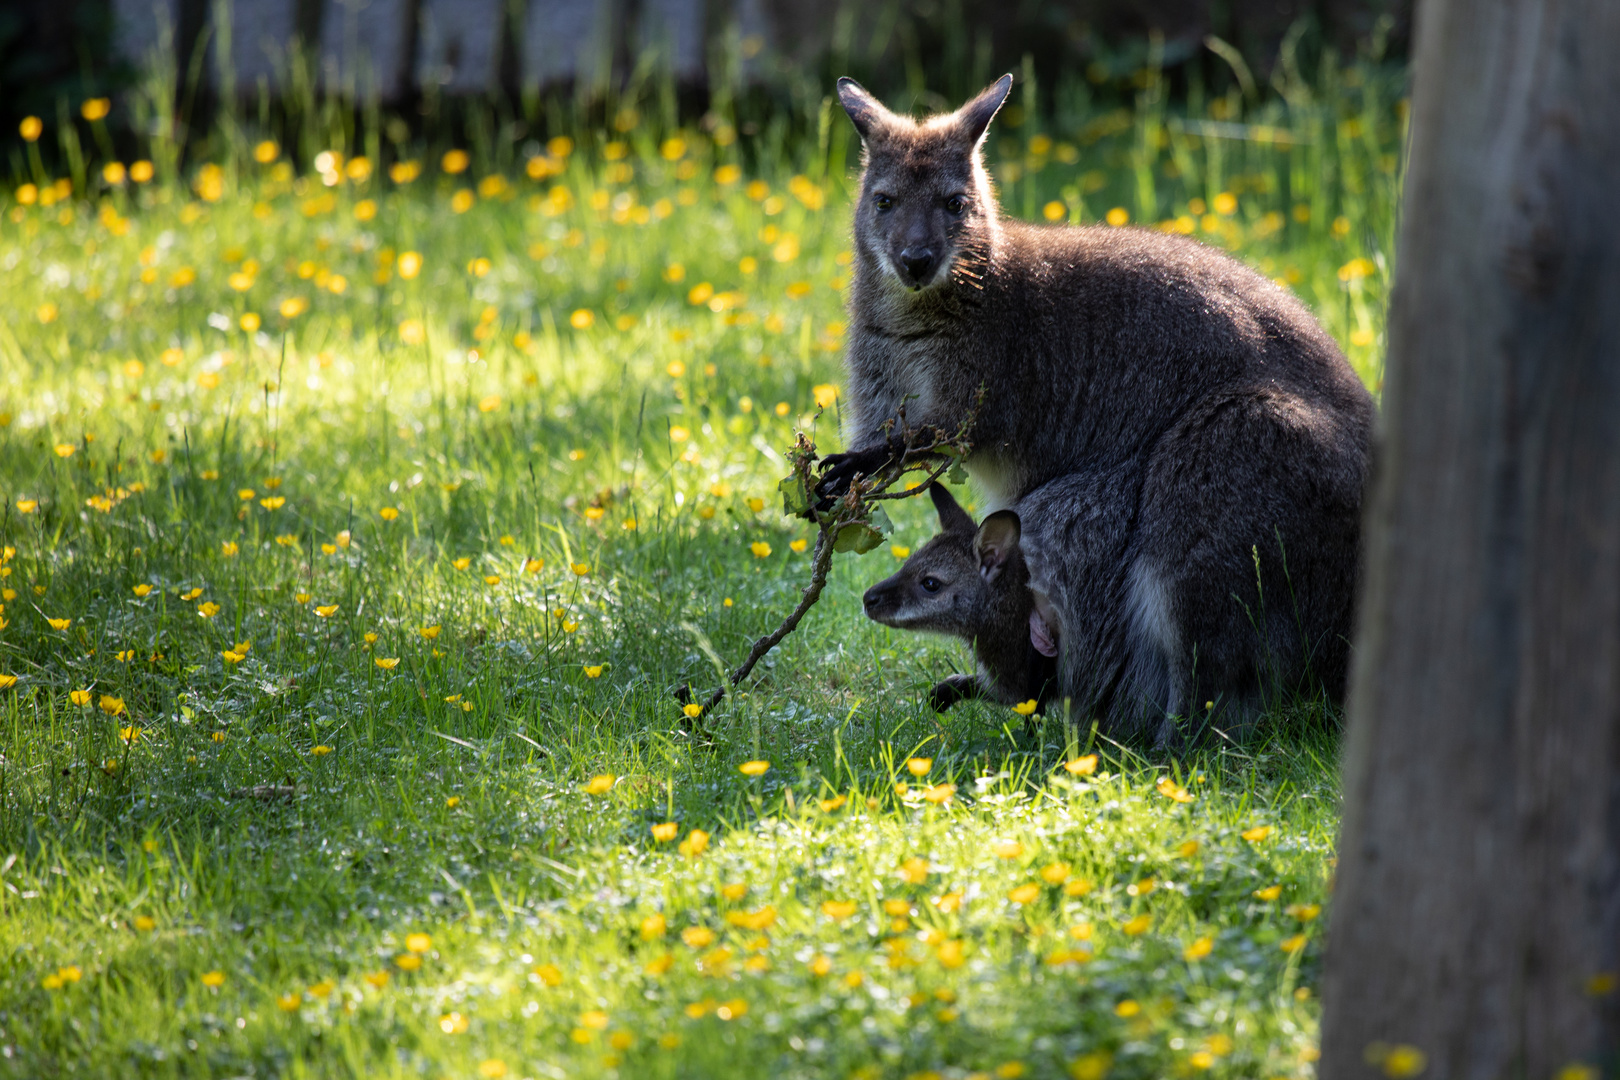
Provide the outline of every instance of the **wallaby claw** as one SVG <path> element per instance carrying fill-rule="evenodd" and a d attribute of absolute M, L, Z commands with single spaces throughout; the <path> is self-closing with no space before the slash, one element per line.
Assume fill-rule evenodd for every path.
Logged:
<path fill-rule="evenodd" d="M 829 455 L 821 461 L 821 480 L 817 483 L 814 494 L 818 499 L 815 510 L 824 511 L 830 509 L 834 500 L 843 495 L 858 475 L 872 476 L 892 460 L 893 456 L 888 447 L 879 447 L 874 449 Z"/>

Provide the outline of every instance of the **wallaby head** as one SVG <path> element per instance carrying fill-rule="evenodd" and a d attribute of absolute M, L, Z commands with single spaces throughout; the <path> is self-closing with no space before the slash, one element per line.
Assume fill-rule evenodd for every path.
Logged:
<path fill-rule="evenodd" d="M 858 253 L 907 289 L 920 290 L 945 281 L 958 272 L 976 280 L 996 224 L 996 205 L 979 149 L 989 125 L 1013 85 L 1010 73 L 953 113 L 937 115 L 920 122 L 890 112 L 854 80 L 844 77 L 837 82 L 840 99 L 863 140 L 864 175 L 855 214 L 855 237 Z"/>
<path fill-rule="evenodd" d="M 943 486 L 936 483 L 929 489 L 940 519 L 941 531 L 911 555 L 897 573 L 871 587 L 864 595 L 865 612 L 870 619 L 900 629 L 937 632 L 973 641 L 983 638 L 1017 638 L 1026 633 L 1028 611 L 1032 603 L 1027 585 L 1028 575 L 1018 543 L 1020 523 L 1012 511 L 995 513 L 978 526 Z"/>

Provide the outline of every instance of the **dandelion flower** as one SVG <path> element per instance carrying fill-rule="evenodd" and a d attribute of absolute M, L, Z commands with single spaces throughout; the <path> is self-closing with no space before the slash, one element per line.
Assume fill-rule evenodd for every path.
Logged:
<path fill-rule="evenodd" d="M 757 777 L 763 775 L 770 767 L 770 762 L 765 760 L 752 760 L 738 765 L 738 770 L 748 777 Z"/>

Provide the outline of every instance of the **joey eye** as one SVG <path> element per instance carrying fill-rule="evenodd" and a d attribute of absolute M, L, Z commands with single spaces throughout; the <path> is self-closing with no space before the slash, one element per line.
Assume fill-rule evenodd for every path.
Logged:
<path fill-rule="evenodd" d="M 949 213 L 955 216 L 959 216 L 964 213 L 967 205 L 965 198 L 961 195 L 952 195 L 945 201 L 945 207 Z"/>
<path fill-rule="evenodd" d="M 886 212 L 893 208 L 893 200 L 891 196 L 881 192 L 874 195 L 874 204 L 879 212 Z"/>
<path fill-rule="evenodd" d="M 921 579 L 919 584 L 924 591 L 931 594 L 937 592 L 942 587 L 943 583 L 933 576 L 926 576 Z"/>

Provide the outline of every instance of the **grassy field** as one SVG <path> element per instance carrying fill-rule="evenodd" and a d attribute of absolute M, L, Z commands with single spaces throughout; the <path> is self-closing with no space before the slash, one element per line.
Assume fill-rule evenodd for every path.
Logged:
<path fill-rule="evenodd" d="M 966 650 L 865 623 L 858 594 L 932 531 L 924 503 L 900 504 L 892 549 L 839 558 L 823 602 L 698 732 L 686 731 L 674 687 L 707 688 L 790 609 L 807 577 L 809 526 L 783 517 L 774 487 L 796 428 L 835 450 L 851 151 L 842 115 L 825 114 L 821 142 L 740 138 L 724 117 L 708 130 L 662 130 L 626 111 L 611 128 L 506 151 L 512 167 L 437 146 L 397 159 L 338 142 L 309 160 L 235 130 L 215 163 L 174 170 L 174 146 L 151 147 L 155 167 L 88 158 L 60 183 L 36 165 L 0 201 L 0 502 L 0 1076 L 857 1077 L 1307 1077 L 1313 1074 L 1320 938 L 1337 822 L 1335 717 L 1317 703 L 1290 703 L 1254 741 L 1175 761 L 981 703 L 936 716 L 922 699 Z M 1010 214 L 1175 228 L 1227 248 L 1298 290 L 1376 386 L 1402 135 L 1398 74 L 1352 65 L 1258 107 L 1235 95 L 1172 111 L 1149 76 L 1135 107 L 1000 122 L 989 145 Z"/>

